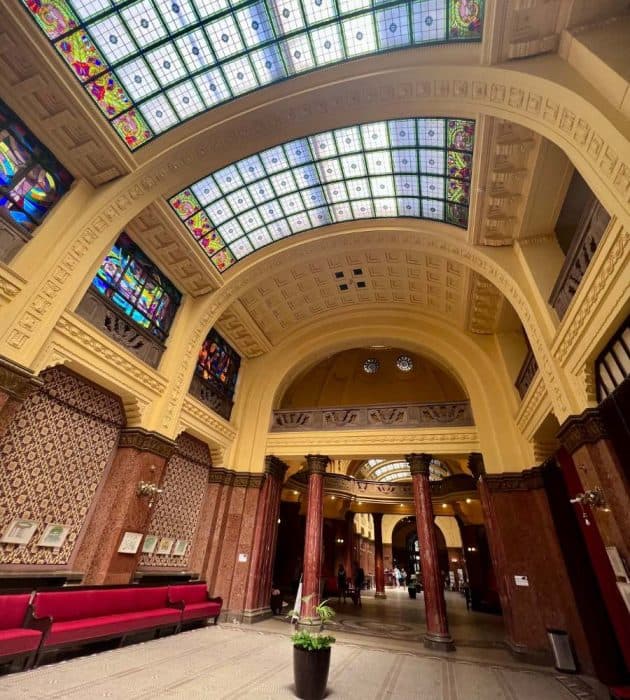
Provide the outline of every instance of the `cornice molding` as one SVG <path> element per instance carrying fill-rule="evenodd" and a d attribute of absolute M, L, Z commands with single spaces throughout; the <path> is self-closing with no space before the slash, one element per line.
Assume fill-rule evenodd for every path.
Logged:
<path fill-rule="evenodd" d="M 571 455 L 581 447 L 585 445 L 597 442 L 608 437 L 608 432 L 605 424 L 597 408 L 590 408 L 585 410 L 582 414 L 575 416 L 571 416 L 564 422 L 556 436 Z"/>
<path fill-rule="evenodd" d="M 410 469 L 412 476 L 418 475 L 429 476 L 430 470 L 430 464 L 433 458 L 432 454 L 422 453 L 410 453 L 405 456 L 406 461 L 409 463 Z"/>
<path fill-rule="evenodd" d="M 148 452 L 154 454 L 167 460 L 177 451 L 177 445 L 174 441 L 158 433 L 135 427 L 133 428 L 126 428 L 121 431 L 119 441 L 119 448 L 129 448 L 144 452 Z"/>
<path fill-rule="evenodd" d="M 261 473 L 240 472 L 223 468 L 213 468 L 209 470 L 208 478 L 208 482 L 212 484 L 216 484 L 229 487 L 252 488 L 260 489 L 265 481 L 265 475 Z"/>
<path fill-rule="evenodd" d="M 484 483 L 490 492 L 499 492 L 530 491 L 544 488 L 543 474 L 545 467 L 536 467 L 522 472 L 507 472 L 499 474 L 486 474 L 481 477 L 480 481 Z"/>
<path fill-rule="evenodd" d="M 0 357 L 0 391 L 7 394 L 12 398 L 18 401 L 23 401 L 33 392 L 43 385 L 43 381 L 39 378 L 30 370 L 10 360 Z"/>

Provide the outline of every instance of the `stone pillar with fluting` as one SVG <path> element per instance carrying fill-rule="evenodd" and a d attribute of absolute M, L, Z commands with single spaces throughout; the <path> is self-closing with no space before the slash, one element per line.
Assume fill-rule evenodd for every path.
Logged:
<path fill-rule="evenodd" d="M 330 458 L 320 455 L 306 455 L 306 469 L 308 476 L 308 499 L 304 553 L 304 565 L 302 594 L 301 615 L 303 624 L 312 618 L 317 625 L 315 609 L 319 602 L 319 581 L 321 569 L 322 548 L 323 512 L 323 489 L 324 475 Z"/>
<path fill-rule="evenodd" d="M 383 513 L 372 513 L 374 525 L 374 535 L 375 539 L 374 548 L 375 591 L 375 598 L 386 598 L 385 589 L 385 582 L 383 552 L 382 523 Z"/>
<path fill-rule="evenodd" d="M 455 649 L 452 637 L 449 633 L 443 583 L 439 567 L 437 542 L 435 533 L 434 518 L 430 489 L 429 474 L 431 455 L 414 453 L 406 456 L 411 470 L 416 520 L 424 585 L 424 595 L 427 631 L 424 638 L 424 645 L 429 648 L 450 651 Z"/>

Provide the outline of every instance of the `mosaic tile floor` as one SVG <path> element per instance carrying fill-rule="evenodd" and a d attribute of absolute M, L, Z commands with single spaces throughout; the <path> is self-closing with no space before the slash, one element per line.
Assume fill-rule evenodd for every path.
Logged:
<path fill-rule="evenodd" d="M 0 700 L 72 700 L 105 698 L 133 700 L 148 700 L 154 698 L 232 700 L 243 698 L 270 700 L 293 697 L 292 652 L 287 634 L 259 631 L 259 627 L 226 624 L 199 629 L 160 639 L 45 666 L 30 672 L 0 676 Z M 600 700 L 606 696 L 596 693 L 579 677 L 568 678 L 549 671 L 459 660 L 455 656 L 420 654 L 407 651 L 384 650 L 352 643 L 340 638 L 333 648 L 327 698 L 343 700 L 514 700 Z"/>

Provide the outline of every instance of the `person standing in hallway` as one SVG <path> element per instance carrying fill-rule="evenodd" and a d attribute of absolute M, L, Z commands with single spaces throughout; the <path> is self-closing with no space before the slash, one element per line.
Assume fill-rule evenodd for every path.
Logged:
<path fill-rule="evenodd" d="M 343 595 L 344 604 L 346 601 L 347 577 L 345 569 L 342 563 L 340 563 L 338 568 L 337 577 L 337 584 L 338 600 L 340 600 L 342 595 Z"/>
<path fill-rule="evenodd" d="M 354 604 L 362 607 L 361 595 L 361 591 L 365 580 L 365 576 L 364 571 L 357 561 L 354 564 Z"/>
<path fill-rule="evenodd" d="M 394 579 L 395 584 L 394 582 L 395 587 L 399 587 L 400 585 L 401 577 L 401 573 L 397 565 L 396 567 L 395 565 L 393 573 Z"/>

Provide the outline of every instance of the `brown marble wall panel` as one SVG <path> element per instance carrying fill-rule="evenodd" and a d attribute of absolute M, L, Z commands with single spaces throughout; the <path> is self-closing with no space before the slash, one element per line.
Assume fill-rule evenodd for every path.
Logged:
<path fill-rule="evenodd" d="M 142 555 L 138 564 L 142 570 L 154 567 L 183 569 L 190 568 L 192 549 L 208 487 L 208 472 L 211 467 L 211 459 L 207 445 L 183 433 L 177 440 L 177 452 L 169 459 L 161 486 L 163 493 L 156 499 L 147 528 L 147 534 L 187 541 L 188 545 L 184 556 L 162 555 L 155 553 Z"/>
<path fill-rule="evenodd" d="M 78 555 L 86 521 L 90 518 L 95 498 L 109 468 L 124 419 L 120 401 L 114 396 L 63 368 L 55 368 L 42 373 L 43 384 L 39 390 L 27 397 L 15 412 L 0 442 L 0 530 L 4 530 L 15 517 L 33 520 L 40 524 L 29 545 L 0 545 L 0 559 L 5 566 L 70 566 L 79 571 L 84 563 Z M 44 548 L 36 546 L 45 526 L 50 523 L 60 523 L 69 526 L 69 534 L 62 548 Z"/>
<path fill-rule="evenodd" d="M 495 569 L 503 587 L 504 595 L 503 611 L 507 619 L 508 641 L 514 650 L 522 653 L 537 652 L 549 654 L 550 649 L 546 631 L 548 627 L 569 631 L 582 667 L 587 672 L 592 671 L 592 661 L 551 516 L 545 489 L 539 488 L 532 490 L 490 491 L 491 509 L 497 527 L 489 535 L 498 537 L 504 553 L 501 563 L 494 561 Z M 527 576 L 529 586 L 517 586 L 514 576 Z"/>
<path fill-rule="evenodd" d="M 384 570 L 393 570 L 393 560 L 392 547 L 391 543 L 383 543 L 383 554 Z"/>
<path fill-rule="evenodd" d="M 200 510 L 198 527 L 192 545 L 191 554 L 189 562 L 189 569 L 195 573 L 204 571 L 204 564 L 208 551 L 211 546 L 213 527 L 217 512 L 216 491 L 216 484 L 207 484 L 204 499 Z"/>
<path fill-rule="evenodd" d="M 136 494 L 137 483 L 142 480 L 159 483 L 167 461 L 162 457 L 130 447 L 120 447 L 117 452 L 99 499 L 98 506 L 90 524 L 80 556 L 85 562 L 86 577 L 84 582 L 92 584 L 125 584 L 131 582 L 140 555 L 121 554 L 117 551 L 124 531 L 144 533 L 151 513 L 147 500 L 139 498 Z"/>
<path fill-rule="evenodd" d="M 227 609 L 233 611 L 241 611 L 245 610 L 247 586 L 250 573 L 255 524 L 259 501 L 260 490 L 255 488 L 245 488 L 242 503 L 241 517 L 238 535 L 236 556 L 233 560 L 233 569 L 232 584 L 229 598 L 227 602 Z M 247 561 L 243 562 L 238 560 L 241 555 L 245 555 Z"/>
<path fill-rule="evenodd" d="M 232 488 L 221 484 L 213 483 L 209 486 L 208 494 L 213 506 L 211 535 L 203 565 L 204 577 L 208 584 L 208 588 L 212 595 L 220 595 L 217 587 L 219 580 L 220 569 L 219 565 L 223 546 L 224 534 L 229 512 L 229 504 Z"/>

